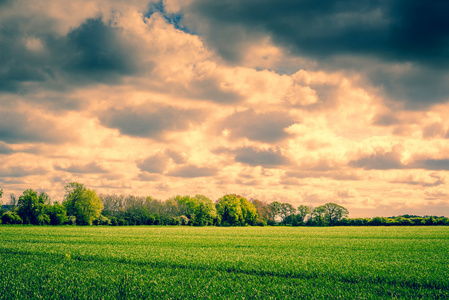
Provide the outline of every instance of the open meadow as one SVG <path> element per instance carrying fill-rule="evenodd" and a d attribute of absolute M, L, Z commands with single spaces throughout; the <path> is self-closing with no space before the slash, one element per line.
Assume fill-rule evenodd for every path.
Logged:
<path fill-rule="evenodd" d="M 257 299 L 283 299 L 287 298 L 326 299 L 367 299 L 410 298 L 441 299 L 449 297 L 449 227 L 251 227 L 197 227 L 175 226 L 86 227 L 72 226 L 51 227 L 23 226 L 0 226 L 0 299 Z"/>

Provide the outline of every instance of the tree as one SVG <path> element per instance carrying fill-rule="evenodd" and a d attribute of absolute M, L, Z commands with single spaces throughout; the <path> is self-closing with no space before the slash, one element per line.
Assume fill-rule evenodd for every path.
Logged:
<path fill-rule="evenodd" d="M 296 210 L 291 204 L 287 203 L 281 203 L 279 207 L 279 215 L 281 216 L 283 224 L 284 223 L 285 223 L 288 216 L 293 215 L 296 211 Z"/>
<path fill-rule="evenodd" d="M 256 222 L 258 218 L 257 211 L 254 205 L 245 198 L 244 197 L 240 197 L 240 201 L 242 212 L 242 216 L 241 225 L 247 225 L 245 224 L 252 225 L 256 225 Z"/>
<path fill-rule="evenodd" d="M 45 215 L 44 207 L 45 203 L 51 198 L 44 191 L 38 196 L 36 192 L 32 189 L 26 189 L 23 193 L 19 198 L 18 203 L 18 210 L 17 212 L 23 221 L 24 224 L 29 224 L 42 225 L 47 224 L 48 216 L 49 215 Z"/>
<path fill-rule="evenodd" d="M 277 217 L 279 216 L 281 209 L 281 203 L 275 201 L 269 204 L 270 220 L 273 220 L 271 221 L 275 222 Z"/>
<path fill-rule="evenodd" d="M 266 225 L 267 223 L 270 219 L 270 214 L 269 207 L 267 203 L 256 199 L 254 199 L 250 201 L 255 207 L 257 212 L 258 218 L 257 223 L 261 225 Z"/>
<path fill-rule="evenodd" d="M 175 198 L 171 198 L 166 201 L 167 202 L 175 201 L 178 205 L 177 204 L 178 212 L 179 217 L 183 215 L 189 220 L 189 225 L 202 226 L 208 225 L 212 225 L 216 222 L 217 218 L 217 210 L 211 199 L 201 194 L 198 194 L 193 197 L 187 196 L 176 196 Z M 185 222 L 185 219 L 182 221 Z"/>
<path fill-rule="evenodd" d="M 225 195 L 219 200 L 216 206 L 217 211 L 221 217 L 221 224 L 225 226 L 235 226 L 240 225 L 240 220 L 243 218 L 239 199 L 236 195 Z"/>
<path fill-rule="evenodd" d="M 312 212 L 311 211 L 310 207 L 309 207 L 305 205 L 300 205 L 297 209 L 298 214 L 297 215 L 297 221 L 301 224 L 303 224 L 306 217 L 308 215 Z"/>
<path fill-rule="evenodd" d="M 0 209 L 1 211 L 2 201 L 1 199 L 3 194 L 3 189 L 0 189 Z"/>
<path fill-rule="evenodd" d="M 94 190 L 87 189 L 84 185 L 76 182 L 73 182 L 65 186 L 65 192 L 66 190 L 65 198 L 63 204 L 66 209 L 69 216 L 75 216 L 77 224 L 82 225 L 91 225 L 93 220 L 99 217 L 100 214 L 103 207 L 102 203 L 100 199 L 97 195 Z"/>
<path fill-rule="evenodd" d="M 10 196 L 10 200 L 9 204 L 10 208 L 8 208 L 12 211 L 15 211 L 16 207 L 18 204 L 18 200 L 14 193 L 11 193 Z"/>
<path fill-rule="evenodd" d="M 317 206 L 312 212 L 312 225 L 316 225 L 323 226 L 326 224 L 326 208 L 323 206 Z"/>
<path fill-rule="evenodd" d="M 257 212 L 255 206 L 243 197 L 236 195 L 224 195 L 218 202 L 216 206 L 218 214 L 221 216 L 221 224 L 227 226 L 233 226 L 254 225 L 258 217 Z"/>
<path fill-rule="evenodd" d="M 55 203 L 53 205 L 48 207 L 48 213 L 50 220 L 50 224 L 53 225 L 61 225 L 67 222 L 68 219 L 66 210 L 64 206 L 57 202 L 53 202 Z"/>
<path fill-rule="evenodd" d="M 323 207 L 325 208 L 327 221 L 330 226 L 337 225 L 338 221 L 347 216 L 348 216 L 349 213 L 347 209 L 337 204 L 333 203 L 326 203 Z"/>
<path fill-rule="evenodd" d="M 208 225 L 213 225 L 214 223 L 217 219 L 217 210 L 212 200 L 205 196 L 200 194 L 198 194 L 192 198 L 196 200 L 198 204 L 197 209 L 195 213 L 195 219 L 196 223 L 193 225 L 201 225 L 199 226 Z"/>

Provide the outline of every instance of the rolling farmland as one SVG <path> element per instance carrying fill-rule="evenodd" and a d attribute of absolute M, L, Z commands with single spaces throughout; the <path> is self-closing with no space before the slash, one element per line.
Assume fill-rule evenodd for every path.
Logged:
<path fill-rule="evenodd" d="M 179 226 L 99 227 L 70 227 L 0 226 L 0 299 L 135 299 L 150 298 L 173 299 L 199 298 L 212 299 L 229 299 L 338 298 L 378 299 L 383 298 L 449 298 L 449 227 L 332 227 L 320 228 L 298 227 L 183 227 Z"/>

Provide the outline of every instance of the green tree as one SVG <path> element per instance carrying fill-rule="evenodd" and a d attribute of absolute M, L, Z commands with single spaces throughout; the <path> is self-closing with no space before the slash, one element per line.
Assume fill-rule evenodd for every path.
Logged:
<path fill-rule="evenodd" d="M 276 218 L 280 215 L 281 207 L 281 203 L 276 201 L 273 202 L 269 204 L 270 220 L 273 220 L 271 221 L 276 222 Z"/>
<path fill-rule="evenodd" d="M 297 222 L 301 224 L 303 224 L 305 219 L 307 215 L 311 214 L 311 208 L 305 205 L 300 205 L 297 209 Z"/>
<path fill-rule="evenodd" d="M 1 198 L 2 198 L 3 193 L 3 189 L 0 189 L 0 215 L 2 215 L 4 211 L 3 211 L 2 207 L 3 203 Z M 1 225 L 1 221 L 0 223 Z"/>
<path fill-rule="evenodd" d="M 337 225 L 338 221 L 345 217 L 349 214 L 348 210 L 342 206 L 339 205 L 334 203 L 326 203 L 323 207 L 325 208 L 327 221 L 330 226 Z"/>
<path fill-rule="evenodd" d="M 244 197 L 240 197 L 240 201 L 242 213 L 242 216 L 241 225 L 247 225 L 245 224 L 252 225 L 256 225 L 256 222 L 258 218 L 257 211 L 254 205 L 245 198 Z"/>
<path fill-rule="evenodd" d="M 203 195 L 199 194 L 192 198 L 197 201 L 198 205 L 195 214 L 196 225 L 202 226 L 205 225 L 213 225 L 215 221 L 216 219 L 217 221 L 217 211 L 215 206 L 211 199 Z"/>
<path fill-rule="evenodd" d="M 325 206 L 317 206 L 312 212 L 312 224 L 315 225 L 322 226 L 326 225 L 326 210 Z"/>
<path fill-rule="evenodd" d="M 221 218 L 221 224 L 227 226 L 232 226 L 255 225 L 256 221 L 258 217 L 256 209 L 253 204 L 243 197 L 236 195 L 224 195 L 218 202 L 216 206 L 217 211 Z"/>
<path fill-rule="evenodd" d="M 295 214 L 296 210 L 291 204 L 287 203 L 281 203 L 279 207 L 279 214 L 281 217 L 284 224 L 286 223 L 286 220 L 288 216 Z"/>
<path fill-rule="evenodd" d="M 48 224 L 48 215 L 46 215 L 44 209 L 46 202 L 48 202 L 50 198 L 44 191 L 38 196 L 36 192 L 32 189 L 26 189 L 23 193 L 19 198 L 18 203 L 18 208 L 17 212 L 23 221 L 24 224 L 30 224 L 41 225 Z"/>
<path fill-rule="evenodd" d="M 189 224 L 197 226 L 213 225 L 217 218 L 217 210 L 211 199 L 201 194 L 198 194 L 193 197 L 187 196 L 179 196 L 179 195 L 172 199 L 169 199 L 165 202 L 174 200 L 178 205 L 178 215 L 181 216 L 183 215 L 189 219 Z"/>
<path fill-rule="evenodd" d="M 221 218 L 221 225 L 228 226 L 236 226 L 240 225 L 240 221 L 243 217 L 239 198 L 235 195 L 226 195 L 220 198 L 216 206 L 217 211 Z"/>
<path fill-rule="evenodd" d="M 63 204 L 66 209 L 69 216 L 75 216 L 77 224 L 82 225 L 91 225 L 93 220 L 99 217 L 100 214 L 103 207 L 102 203 L 100 199 L 97 195 L 94 190 L 87 189 L 82 183 L 73 182 L 65 186 L 65 198 Z"/>
<path fill-rule="evenodd" d="M 50 220 L 50 224 L 53 225 L 61 225 L 66 223 L 68 219 L 67 216 L 67 212 L 64 206 L 57 202 L 53 202 L 55 203 L 51 206 L 48 206 L 48 213 Z"/>

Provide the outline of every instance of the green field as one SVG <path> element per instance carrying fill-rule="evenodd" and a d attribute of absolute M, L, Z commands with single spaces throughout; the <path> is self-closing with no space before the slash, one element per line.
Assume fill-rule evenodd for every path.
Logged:
<path fill-rule="evenodd" d="M 160 227 L 156 226 L 120 227 L 66 227 L 0 226 L 0 299 L 265 299 L 315 299 L 372 299 L 411 298 L 438 299 L 449 298 L 449 227 L 329 227 L 325 228 L 283 227 Z"/>

